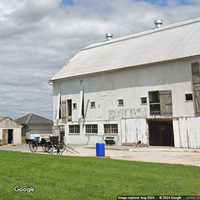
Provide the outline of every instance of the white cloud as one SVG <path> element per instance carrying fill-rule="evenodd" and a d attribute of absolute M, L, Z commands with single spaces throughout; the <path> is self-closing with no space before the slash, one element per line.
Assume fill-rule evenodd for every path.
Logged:
<path fill-rule="evenodd" d="M 51 88 L 48 84 L 48 79 L 61 68 L 68 58 L 81 48 L 94 42 L 103 41 L 105 32 L 112 32 L 116 37 L 152 28 L 154 19 L 158 18 L 162 18 L 166 24 L 198 16 L 200 7 L 200 1 L 194 0 L 189 4 L 183 5 L 174 0 L 169 0 L 167 6 L 161 6 L 148 3 L 143 0 L 116 0 L 112 1 L 108 0 L 74 0 L 73 4 L 63 6 L 60 0 L 1 0 L 0 5 L 0 71 L 1 75 L 0 84 L 0 89 L 1 93 L 0 100 L 0 115 L 8 115 L 14 117 L 19 116 L 28 112 L 35 112 L 50 117 L 52 112 L 51 97 Z"/>

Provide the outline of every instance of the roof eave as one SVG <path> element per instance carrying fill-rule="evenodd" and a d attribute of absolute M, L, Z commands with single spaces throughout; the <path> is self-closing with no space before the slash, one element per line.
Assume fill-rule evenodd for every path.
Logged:
<path fill-rule="evenodd" d="M 176 61 L 184 59 L 184 60 L 187 59 L 192 58 L 198 56 L 200 56 L 200 52 L 199 54 L 197 54 L 189 56 L 181 57 L 172 59 L 164 60 L 153 62 L 146 63 L 135 65 L 128 66 L 116 68 L 111 69 L 107 70 L 100 71 L 88 73 L 80 74 L 72 76 L 62 76 L 64 77 L 55 78 L 51 79 L 52 84 L 53 83 L 60 80 L 67 79 L 71 79 L 75 78 L 80 77 L 91 75 L 102 73 L 110 72 L 114 71 L 118 71 L 120 70 L 133 68 L 135 67 L 146 66 L 154 64 L 169 62 Z"/>

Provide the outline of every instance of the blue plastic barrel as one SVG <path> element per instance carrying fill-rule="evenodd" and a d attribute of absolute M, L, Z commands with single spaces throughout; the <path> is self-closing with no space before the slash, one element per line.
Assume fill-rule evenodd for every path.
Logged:
<path fill-rule="evenodd" d="M 104 157 L 105 155 L 105 144 L 103 143 L 96 143 L 96 156 L 99 157 Z"/>

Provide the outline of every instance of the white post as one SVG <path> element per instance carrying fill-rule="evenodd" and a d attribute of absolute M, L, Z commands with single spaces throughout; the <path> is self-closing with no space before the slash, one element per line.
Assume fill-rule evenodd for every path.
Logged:
<path fill-rule="evenodd" d="M 82 111 L 84 105 L 83 104 L 84 93 L 83 88 L 80 92 L 80 102 L 79 115 L 79 119 L 82 119 L 83 118 Z"/>

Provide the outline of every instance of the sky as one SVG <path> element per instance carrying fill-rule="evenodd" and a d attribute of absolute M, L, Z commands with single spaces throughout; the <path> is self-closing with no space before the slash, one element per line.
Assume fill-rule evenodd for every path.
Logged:
<path fill-rule="evenodd" d="M 200 0 L 100 0 L 8 0 L 0 0 L 0 93 L 0 116 L 9 116 L 15 118 L 19 117 L 28 113 L 35 113 L 52 119 L 52 86 L 48 85 L 48 80 L 57 72 L 61 69 L 68 59 L 76 53 L 80 49 L 90 44 L 105 40 L 105 33 L 110 32 L 116 37 L 122 36 L 154 28 L 153 21 L 156 19 L 163 19 L 165 25 L 181 21 L 200 16 Z"/>

